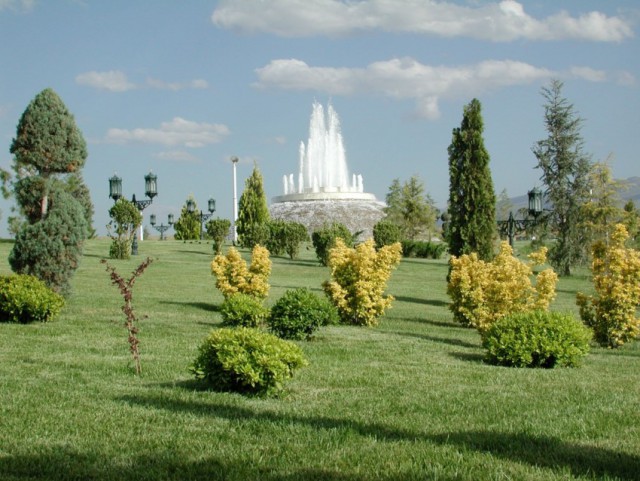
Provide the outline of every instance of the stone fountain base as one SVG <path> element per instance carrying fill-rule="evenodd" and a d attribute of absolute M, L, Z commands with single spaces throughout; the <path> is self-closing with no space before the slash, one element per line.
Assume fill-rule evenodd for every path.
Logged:
<path fill-rule="evenodd" d="M 357 239 L 364 240 L 373 237 L 373 226 L 386 216 L 382 209 L 386 206 L 383 202 L 378 202 L 372 194 L 361 194 L 360 196 L 351 194 L 350 196 L 325 196 L 321 199 L 315 198 L 308 200 L 295 199 L 291 200 L 281 200 L 285 198 L 291 198 L 291 195 L 274 198 L 269 210 L 272 219 L 279 219 L 297 222 L 304 224 L 310 235 L 315 231 L 320 229 L 326 224 L 337 222 L 343 223 L 351 233 L 362 232 Z"/>

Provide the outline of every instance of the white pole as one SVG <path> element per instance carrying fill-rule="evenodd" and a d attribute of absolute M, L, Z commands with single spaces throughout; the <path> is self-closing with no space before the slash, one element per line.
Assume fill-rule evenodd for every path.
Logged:
<path fill-rule="evenodd" d="M 233 234 L 233 240 L 234 246 L 237 242 L 237 230 L 236 225 L 238 216 L 237 195 L 237 188 L 236 165 L 238 162 L 238 157 L 233 156 L 231 159 L 233 166 L 233 231 L 232 236 Z"/>

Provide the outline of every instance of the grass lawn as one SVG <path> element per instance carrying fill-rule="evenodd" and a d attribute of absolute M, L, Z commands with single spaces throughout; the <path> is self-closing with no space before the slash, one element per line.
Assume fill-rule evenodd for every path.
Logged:
<path fill-rule="evenodd" d="M 218 307 L 222 300 L 210 272 L 211 244 L 151 240 L 140 243 L 140 256 L 132 261 L 110 261 L 126 277 L 147 254 L 155 260 L 135 285 L 133 300 L 137 316 L 149 316 L 141 322 L 142 376 L 135 376 L 128 348 L 121 298 L 100 261 L 108 252 L 108 240 L 91 240 L 86 246 L 84 259 L 73 280 L 74 291 L 60 317 L 52 323 L 23 325 L 0 323 L 0 480 L 324 480 L 347 481 L 384 480 L 640 480 L 640 342 L 615 351 L 594 347 L 581 368 L 548 370 L 503 368 L 484 364 L 478 333 L 454 323 L 446 305 L 446 261 L 406 259 L 393 274 L 388 291 L 397 298 L 377 328 L 333 327 L 321 329 L 313 341 L 300 343 L 311 365 L 299 371 L 278 399 L 261 399 L 195 389 L 188 368 L 206 334 L 221 323 Z M 329 275 L 310 249 L 297 261 L 273 257 L 270 304 L 288 289 L 306 285 L 320 293 L 320 285 Z M 561 280 L 554 309 L 575 311 L 575 291 L 590 289 L 586 274 Z M 6 259 L 12 243 L 0 242 L 0 274 L 10 273 Z"/>

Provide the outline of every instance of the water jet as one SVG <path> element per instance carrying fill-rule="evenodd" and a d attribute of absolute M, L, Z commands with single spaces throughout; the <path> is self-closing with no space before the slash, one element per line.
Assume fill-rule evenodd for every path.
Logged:
<path fill-rule="evenodd" d="M 342 222 L 352 233 L 361 232 L 360 239 L 372 237 L 373 226 L 385 216 L 383 210 L 385 204 L 376 200 L 373 194 L 364 192 L 363 178 L 361 174 L 349 174 L 339 117 L 330 103 L 326 112 L 321 104 L 314 100 L 310 121 L 308 142 L 300 144 L 297 180 L 293 173 L 283 176 L 283 195 L 273 197 L 270 212 L 272 218 L 298 222 L 304 224 L 310 234 L 329 222 Z"/>

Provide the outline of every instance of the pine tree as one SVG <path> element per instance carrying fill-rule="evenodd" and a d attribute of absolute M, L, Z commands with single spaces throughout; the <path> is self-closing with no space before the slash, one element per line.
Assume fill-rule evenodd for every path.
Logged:
<path fill-rule="evenodd" d="M 539 141 L 533 146 L 532 150 L 538 161 L 537 168 L 542 170 L 541 179 L 546 187 L 545 196 L 552 209 L 545 219 L 548 229 L 556 236 L 556 240 L 549 250 L 548 261 L 560 275 L 570 275 L 571 268 L 586 260 L 590 243 L 587 228 L 582 221 L 582 207 L 589 199 L 591 162 L 589 156 L 583 152 L 583 141 L 580 130 L 583 121 L 576 113 L 573 106 L 562 94 L 563 83 L 558 80 L 552 80 L 550 86 L 542 88 L 542 95 L 546 101 L 544 118 L 548 137 Z"/>
<path fill-rule="evenodd" d="M 252 247 L 256 244 L 263 244 L 268 235 L 268 228 L 267 224 L 270 218 L 266 197 L 263 186 L 263 177 L 255 164 L 253 171 L 250 177 L 245 181 L 245 188 L 240 198 L 238 210 L 237 229 L 238 239 L 241 245 L 247 247 Z"/>
<path fill-rule="evenodd" d="M 71 114 L 58 95 L 52 89 L 45 89 L 32 100 L 22 115 L 18 124 L 16 137 L 12 141 L 10 151 L 14 156 L 13 167 L 16 177 L 13 188 L 20 211 L 26 220 L 22 224 L 9 259 L 12 268 L 15 272 L 36 275 L 53 289 L 64 294 L 69 293 L 70 279 L 77 266 L 82 253 L 82 245 L 88 234 L 87 218 L 91 215 L 88 207 L 79 202 L 70 185 L 70 177 L 79 175 L 87 157 L 86 143 Z"/>
<path fill-rule="evenodd" d="M 483 120 L 481 114 L 481 103 L 474 98 L 464 109 L 463 119 L 460 127 L 453 130 L 452 141 L 448 149 L 450 182 L 448 209 L 448 221 L 447 238 L 450 254 L 457 256 L 476 252 L 482 260 L 490 260 L 493 256 L 493 245 L 496 229 L 495 213 L 496 199 L 489 166 L 490 158 L 483 141 Z"/>
<path fill-rule="evenodd" d="M 393 180 L 386 198 L 387 207 L 385 207 L 385 220 L 391 222 L 400 228 L 403 239 L 415 240 L 423 236 L 430 239 L 435 227 L 437 212 L 433 200 L 425 191 L 424 184 L 417 175 L 413 175 L 409 180 L 401 184 L 397 178 Z"/>

